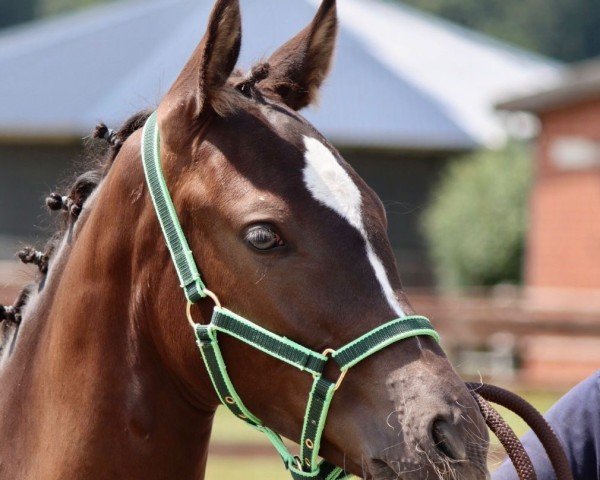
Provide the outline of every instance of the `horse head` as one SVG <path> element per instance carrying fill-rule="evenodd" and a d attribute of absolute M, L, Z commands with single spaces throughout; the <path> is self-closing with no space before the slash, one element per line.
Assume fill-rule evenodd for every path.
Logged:
<path fill-rule="evenodd" d="M 206 33 L 157 110 L 164 175 L 188 241 L 205 280 L 224 305 L 262 327 L 318 351 L 336 349 L 389 320 L 414 313 L 402 289 L 387 233 L 386 213 L 381 201 L 327 140 L 298 111 L 313 103 L 331 65 L 338 25 L 335 0 L 324 0 L 310 25 L 245 75 L 235 70 L 241 43 L 240 7 L 237 0 L 217 0 Z M 353 473 L 379 479 L 404 478 L 481 478 L 486 476 L 487 431 L 483 419 L 466 388 L 433 338 L 416 336 L 387 347 L 350 370 L 333 400 L 322 442 L 322 456 Z M 201 408 L 214 409 L 219 401 L 199 360 L 187 324 L 182 322 L 184 305 L 149 198 L 139 219 L 138 277 L 150 278 L 153 322 L 162 356 Z M 311 377 L 226 335 L 221 346 L 229 374 L 242 400 L 267 426 L 289 438 L 299 438 Z M 193 313 L 199 323 L 210 321 L 211 301 L 205 299 Z M 139 137 L 124 144 L 122 155 L 133 152 L 128 143 L 139 145 Z M 336 377 L 335 369 L 329 366 L 326 374 Z"/>

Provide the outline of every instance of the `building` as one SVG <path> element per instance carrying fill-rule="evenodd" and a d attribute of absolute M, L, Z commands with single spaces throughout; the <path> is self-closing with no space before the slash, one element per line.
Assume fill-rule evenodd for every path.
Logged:
<path fill-rule="evenodd" d="M 537 143 L 535 179 L 530 202 L 530 227 L 527 242 L 526 265 L 526 292 L 529 308 L 550 311 L 564 323 L 562 327 L 529 339 L 525 361 L 525 374 L 531 379 L 552 378 L 559 382 L 565 379 L 580 379 L 600 368 L 600 356 L 597 348 L 600 341 L 600 58 L 576 67 L 538 93 L 514 99 L 498 105 L 505 111 L 522 111 L 534 113 L 541 121 L 541 131 Z M 585 317 L 588 329 L 581 329 L 581 322 Z"/>
<path fill-rule="evenodd" d="M 341 30 L 334 69 L 323 91 L 320 107 L 305 114 L 340 150 L 384 200 L 390 217 L 390 236 L 406 284 L 419 285 L 431 283 L 430 272 L 417 220 L 444 161 L 458 152 L 501 145 L 506 134 L 492 105 L 508 93 L 522 92 L 541 78 L 555 78 L 561 69 L 556 63 L 404 6 L 382 0 L 342 0 L 339 4 Z M 7 30 L 0 35 L 0 162 L 0 257 L 9 258 L 17 241 L 41 236 L 44 230 L 43 197 L 82 155 L 81 141 L 99 120 L 115 126 L 134 111 L 156 105 L 201 37 L 213 2 L 209 0 L 132 0 L 113 3 Z M 253 60 L 263 58 L 308 23 L 316 11 L 316 0 L 279 0 L 268 3 L 242 0 L 244 38 L 241 65 L 250 66 Z"/>
<path fill-rule="evenodd" d="M 520 110 L 536 114 L 541 121 L 541 132 L 537 143 L 536 172 L 530 207 L 531 226 L 529 231 L 526 264 L 526 285 L 533 291 L 566 297 L 570 295 L 575 299 L 580 294 L 597 298 L 600 305 L 600 60 L 595 60 L 575 68 L 556 84 L 542 92 L 503 103 L 500 108 L 511 111 Z"/>

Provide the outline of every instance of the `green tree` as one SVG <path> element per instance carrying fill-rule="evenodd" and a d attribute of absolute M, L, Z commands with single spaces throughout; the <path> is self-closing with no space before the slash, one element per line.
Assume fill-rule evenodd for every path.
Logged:
<path fill-rule="evenodd" d="M 470 28 L 475 29 L 495 37 L 564 61 L 576 61 L 600 55 L 600 0 L 417 0 L 401 0 L 406 3 Z"/>
<path fill-rule="evenodd" d="M 0 28 L 14 25 L 28 21 L 33 19 L 35 16 L 37 0 L 0 0 Z"/>
<path fill-rule="evenodd" d="M 520 282 L 524 246 L 524 239 L 527 226 L 527 201 L 531 177 L 531 159 L 524 145 L 511 144 L 503 151 L 485 151 L 459 158 L 448 165 L 434 191 L 432 200 L 423 216 L 423 228 L 439 285 L 444 288 L 453 289 L 468 286 L 488 286 L 503 282 Z"/>
<path fill-rule="evenodd" d="M 39 16 L 45 16 L 52 15 L 100 3 L 105 3 L 112 0 L 39 0 L 39 5 L 38 12 Z"/>
<path fill-rule="evenodd" d="M 568 62 L 581 60 L 600 55 L 600 0 L 404 0 L 387 0 L 405 3 L 465 26 L 531 50 Z M 0 27 L 22 22 L 37 16 L 47 16 L 65 11 L 111 0 L 0 0 Z"/>

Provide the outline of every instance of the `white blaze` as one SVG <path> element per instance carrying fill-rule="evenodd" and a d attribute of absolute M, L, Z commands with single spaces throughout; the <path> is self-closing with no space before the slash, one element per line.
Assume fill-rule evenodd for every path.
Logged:
<path fill-rule="evenodd" d="M 366 256 L 371 265 L 385 297 L 392 308 L 399 317 L 405 315 L 395 295 L 384 267 L 369 241 L 362 219 L 362 200 L 360 191 L 348 173 L 339 163 L 331 151 L 317 139 L 304 136 L 305 154 L 306 164 L 303 171 L 303 176 L 306 187 L 315 199 L 336 212 L 360 233 L 366 244 Z"/>

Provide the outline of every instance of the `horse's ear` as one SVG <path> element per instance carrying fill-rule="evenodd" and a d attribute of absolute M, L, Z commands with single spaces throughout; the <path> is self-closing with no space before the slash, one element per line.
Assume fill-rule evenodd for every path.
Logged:
<path fill-rule="evenodd" d="M 162 126 L 169 124 L 178 129 L 176 117 L 185 122 L 199 118 L 204 113 L 211 110 L 221 114 L 227 108 L 223 93 L 224 86 L 235 66 L 240 52 L 241 42 L 241 20 L 239 0 L 217 0 L 210 17 L 206 33 L 177 79 L 165 97 L 159 108 Z"/>
<path fill-rule="evenodd" d="M 312 22 L 303 30 L 280 48 L 270 57 L 269 62 L 271 68 L 269 77 L 260 83 L 262 87 L 280 97 L 283 102 L 293 109 L 300 110 L 316 100 L 318 90 L 330 70 L 337 34 L 338 25 L 336 4 L 336 0 L 324 0 Z"/>

